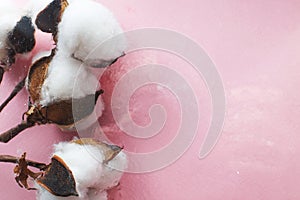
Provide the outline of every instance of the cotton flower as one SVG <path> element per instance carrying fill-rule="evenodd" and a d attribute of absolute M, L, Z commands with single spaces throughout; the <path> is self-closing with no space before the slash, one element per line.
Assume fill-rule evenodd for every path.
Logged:
<path fill-rule="evenodd" d="M 51 193 L 51 190 L 42 184 L 44 181 L 36 181 L 39 184 L 37 198 L 39 200 L 80 200 L 78 199 L 87 200 L 106 200 L 107 196 L 106 191 L 118 184 L 122 175 L 122 171 L 126 169 L 127 163 L 126 155 L 121 151 L 121 148 L 113 145 L 108 145 L 104 143 L 96 141 L 92 139 L 83 139 L 81 140 L 74 140 L 71 142 L 62 142 L 56 145 L 55 145 L 53 157 L 58 157 L 62 160 L 73 175 L 76 185 L 76 189 L 78 196 L 60 197 Z"/>

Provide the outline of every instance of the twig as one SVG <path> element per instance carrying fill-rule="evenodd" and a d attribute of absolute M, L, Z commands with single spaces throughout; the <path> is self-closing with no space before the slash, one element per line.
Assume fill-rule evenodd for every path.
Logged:
<path fill-rule="evenodd" d="M 26 121 L 28 122 L 23 122 L 15 127 L 5 132 L 0 135 L 0 142 L 6 143 L 8 142 L 16 136 L 21 132 L 26 129 L 31 127 L 35 125 L 35 123 L 31 122 L 30 122 Z"/>
<path fill-rule="evenodd" d="M 18 164 L 18 162 L 20 158 L 21 157 L 17 157 L 8 155 L 0 155 L 0 162 L 13 163 Z M 47 168 L 48 164 L 47 166 L 46 164 L 33 161 L 29 160 L 26 160 L 28 166 L 29 166 L 39 169 L 43 171 Z"/>
<path fill-rule="evenodd" d="M 0 113 L 10 101 L 21 91 L 25 84 L 26 77 L 20 81 L 15 87 L 14 89 L 6 100 L 1 104 L 0 109 Z M 0 69 L 0 81 L 1 79 L 1 67 Z M 1 84 L 1 80 L 0 82 Z"/>

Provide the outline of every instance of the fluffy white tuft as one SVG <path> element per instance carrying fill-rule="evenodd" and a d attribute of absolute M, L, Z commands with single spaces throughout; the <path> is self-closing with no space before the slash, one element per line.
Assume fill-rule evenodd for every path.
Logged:
<path fill-rule="evenodd" d="M 55 146 L 55 151 L 53 155 L 59 156 L 66 164 L 72 172 L 74 176 L 76 183 L 76 189 L 80 197 L 76 197 L 62 198 L 68 200 L 78 199 L 91 200 L 106 200 L 107 198 L 106 190 L 118 184 L 122 175 L 122 170 L 125 170 L 127 166 L 127 159 L 125 154 L 121 152 L 106 165 L 102 162 L 105 158 L 104 155 L 104 151 L 101 147 L 93 145 L 80 145 L 75 143 L 65 142 L 61 142 Z M 60 197 L 56 197 L 51 194 L 47 191 L 42 188 L 38 187 L 39 191 L 37 197 L 38 200 L 48 200 L 61 199 Z M 115 168 L 119 169 L 120 171 L 116 170 Z"/>
<path fill-rule="evenodd" d="M 105 67 L 123 54 L 126 47 L 126 41 L 121 28 L 116 19 L 110 11 L 99 3 L 89 0 L 72 0 L 66 9 L 63 14 L 61 22 L 59 23 L 58 32 L 58 42 L 57 46 L 60 51 L 73 56 L 91 66 L 100 67 Z"/>
<path fill-rule="evenodd" d="M 52 102 L 61 100 L 81 98 L 95 93 L 99 85 L 99 81 L 88 68 L 84 66 L 81 62 L 69 57 L 61 56 L 57 54 L 54 57 L 49 66 L 47 76 L 43 84 L 41 92 L 41 100 L 39 103 L 44 106 L 45 106 Z"/>
<path fill-rule="evenodd" d="M 7 53 L 6 49 L 7 45 L 6 40 L 7 42 L 8 33 L 14 28 L 17 23 L 21 18 L 22 14 L 21 10 L 20 10 L 10 1 L 2 1 L 0 5 L 0 11 L 1 9 L 0 16 L 0 60 L 4 60 L 7 55 Z"/>
<path fill-rule="evenodd" d="M 76 197 L 72 196 L 68 197 L 59 197 L 52 194 L 45 189 L 40 186 L 41 185 L 35 184 L 36 185 L 35 188 L 37 188 L 37 194 L 36 199 L 39 200 L 107 200 L 107 192 L 105 191 L 99 191 L 91 190 L 86 197 Z"/>
<path fill-rule="evenodd" d="M 52 194 L 38 184 L 36 182 L 35 187 L 36 189 L 37 187 L 37 192 L 36 199 L 39 200 L 78 200 L 81 198 L 71 196 L 69 197 L 59 197 Z"/>

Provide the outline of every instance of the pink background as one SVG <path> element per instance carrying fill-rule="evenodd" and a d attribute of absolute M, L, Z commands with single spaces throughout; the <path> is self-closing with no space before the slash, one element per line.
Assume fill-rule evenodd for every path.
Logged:
<path fill-rule="evenodd" d="M 209 126 L 211 114 L 210 96 L 201 77 L 195 77 L 193 71 L 178 59 L 171 60 L 167 63 L 180 71 L 193 87 L 198 98 L 199 108 L 202 115 L 197 136 L 190 149 L 175 163 L 164 169 L 146 174 L 126 174 L 123 178 L 120 186 L 109 193 L 112 199 L 136 200 L 177 199 L 199 200 L 242 199 L 248 200 L 259 199 L 283 200 L 281 199 L 300 200 L 300 149 L 299 142 L 300 96 L 299 92 L 300 78 L 300 13 L 300 2 L 296 0 L 275 1 L 271 0 L 262 1 L 258 0 L 246 1 L 241 0 L 217 1 L 192 0 L 182 1 L 154 0 L 150 1 L 128 0 L 118 0 L 104 1 L 100 1 L 113 11 L 125 30 L 147 27 L 160 27 L 170 29 L 187 35 L 203 47 L 215 64 L 222 78 L 225 87 L 227 106 L 227 114 L 222 135 L 214 151 L 204 160 L 198 160 L 199 150 Z M 180 111 L 175 97 L 166 91 L 160 91 L 151 86 L 139 89 L 132 97 L 130 108 L 133 120 L 142 126 L 149 123 L 148 110 L 151 105 L 158 102 L 165 106 L 168 116 L 165 128 L 158 136 L 147 140 L 137 140 L 124 135 L 114 125 L 109 105 L 112 90 L 116 82 L 127 70 L 136 66 L 140 61 L 133 55 L 129 55 L 109 69 L 101 80 L 105 92 L 104 99 L 108 107 L 100 121 L 108 137 L 114 142 L 124 145 L 125 149 L 138 152 L 148 152 L 168 143 L 177 129 Z M 21 155 L 25 150 L 30 159 L 48 162 L 52 149 L 52 144 L 72 138 L 74 134 L 60 132 L 53 124 L 29 129 L 7 144 L 0 144 L 0 154 Z M 34 199 L 35 192 L 22 190 L 14 181 L 13 165 L 0 163 L 0 199 Z M 27 98 L 25 90 L 0 114 L 1 132 L 20 122 L 22 113 L 26 110 Z M 8 95 L 12 88 L 24 75 L 28 68 L 21 66 L 27 61 L 18 59 L 19 64 L 6 74 L 0 89 L 1 100 Z M 39 33 L 39 39 L 48 38 L 45 44 L 39 44 L 35 50 L 49 48 L 49 38 Z M 140 59 L 144 61 L 165 60 L 149 53 Z"/>

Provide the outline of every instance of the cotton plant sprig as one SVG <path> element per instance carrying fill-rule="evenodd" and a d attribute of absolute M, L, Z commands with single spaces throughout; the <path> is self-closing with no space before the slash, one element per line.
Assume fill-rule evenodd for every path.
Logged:
<path fill-rule="evenodd" d="M 52 33 L 55 42 L 57 46 L 51 51 L 36 59 L 30 68 L 25 82 L 21 82 L 25 84 L 30 97 L 30 105 L 23 117 L 23 121 L 15 127 L 5 132 L 0 135 L 0 142 L 7 142 L 24 130 L 33 126 L 52 123 L 57 125 L 64 130 L 72 130 L 76 123 L 83 123 L 92 113 L 99 97 L 104 92 L 101 90 L 97 90 L 98 81 L 91 71 L 89 67 L 101 67 L 109 65 L 115 62 L 124 52 L 126 46 L 124 37 L 114 41 L 111 45 L 105 45 L 95 48 L 110 38 L 120 34 L 122 30 L 111 12 L 98 3 L 88 0 L 73 0 L 69 2 L 66 0 L 54 0 L 47 5 L 42 11 L 37 14 L 35 20 L 37 27 L 44 31 Z M 10 97 L 5 101 L 5 105 L 19 92 L 23 85 L 21 84 L 15 89 Z M 100 99 L 97 106 L 102 111 L 105 107 Z M 74 20 L 80 16 L 85 22 Z M 95 50 L 92 56 L 88 56 L 88 52 L 93 52 Z M 86 55 L 90 59 L 83 59 Z M 102 113 L 98 113 L 99 118 Z"/>
<path fill-rule="evenodd" d="M 30 190 L 37 190 L 37 200 L 68 200 L 72 199 L 77 200 L 100 199 L 107 200 L 107 190 L 118 185 L 123 173 L 127 166 L 127 160 L 126 156 L 122 151 L 121 147 L 104 143 L 97 140 L 84 138 L 85 139 L 75 139 L 69 142 L 62 142 L 54 145 L 54 152 L 51 159 L 51 163 L 47 165 L 45 164 L 32 161 L 26 159 L 26 152 L 19 158 L 11 156 L 0 156 L 0 162 L 8 162 L 17 163 L 14 172 L 16 175 L 15 179 L 20 186 Z M 35 181 L 35 187 L 30 187 L 27 182 L 30 177 Z M 41 172 L 34 172 L 27 168 L 30 166 L 40 169 Z"/>

